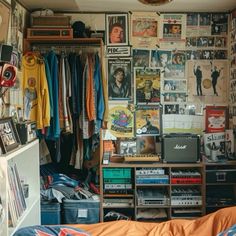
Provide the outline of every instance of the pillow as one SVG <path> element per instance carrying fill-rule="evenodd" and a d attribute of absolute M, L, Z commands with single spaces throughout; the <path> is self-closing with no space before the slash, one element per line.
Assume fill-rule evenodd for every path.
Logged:
<path fill-rule="evenodd" d="M 35 226 L 31 226 L 22 228 L 16 231 L 13 235 L 14 236 L 46 236 L 44 235 L 51 236 L 90 236 L 90 234 L 89 234 L 84 231 L 77 228 L 60 225 L 50 226 L 43 226 L 37 225 Z"/>
<path fill-rule="evenodd" d="M 216 235 L 219 236 L 235 236 L 236 234 L 236 224 L 234 225 L 228 229 L 223 232 L 222 232 Z"/>

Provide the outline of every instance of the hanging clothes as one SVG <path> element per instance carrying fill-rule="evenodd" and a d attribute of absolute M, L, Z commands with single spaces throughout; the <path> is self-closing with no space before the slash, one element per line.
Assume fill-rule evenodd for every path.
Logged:
<path fill-rule="evenodd" d="M 61 130 L 60 129 L 59 118 L 59 114 L 58 87 L 59 87 L 58 82 L 58 60 L 56 55 L 54 51 L 51 51 L 44 56 L 44 57 L 48 65 L 49 72 L 46 74 L 50 76 L 46 78 L 49 80 L 51 79 L 51 83 L 52 87 L 48 92 L 52 91 L 52 105 L 51 110 L 52 110 L 50 123 L 50 127 L 48 128 L 46 138 L 49 139 L 55 140 L 59 138 Z"/>
<path fill-rule="evenodd" d="M 106 125 L 108 121 L 109 114 L 108 97 L 108 88 L 107 90 L 108 81 L 107 79 L 105 65 L 106 65 L 105 58 L 106 57 L 102 57 L 101 62 L 101 75 L 102 79 L 103 95 L 104 103 L 104 107 L 103 122 L 106 124 L 102 124 L 106 127 Z"/>
<path fill-rule="evenodd" d="M 23 77 L 22 86 L 23 91 L 24 109 L 24 119 L 27 120 L 36 121 L 37 129 L 41 129 L 41 130 L 50 125 L 50 107 L 48 87 L 46 76 L 44 60 L 36 54 L 30 52 L 25 54 L 22 58 L 22 79 Z"/>
<path fill-rule="evenodd" d="M 94 126 L 93 117 L 95 117 L 95 113 L 94 111 L 95 109 L 94 98 L 90 98 L 88 102 L 87 99 L 89 95 L 93 95 L 93 82 L 92 78 L 89 78 L 89 76 L 92 77 L 92 62 L 88 55 L 86 61 L 84 68 L 83 75 L 83 80 L 82 99 L 82 111 L 80 117 L 80 127 L 82 130 L 82 138 L 85 139 L 91 138 L 94 132 Z M 88 116 L 88 112 L 90 115 L 90 121 L 88 117 Z M 90 91 L 87 90 L 91 89 L 90 90 Z M 91 106 L 88 105 L 91 104 Z M 87 110 L 90 109 L 90 111 Z"/>
<path fill-rule="evenodd" d="M 104 99 L 102 82 L 101 73 L 101 68 L 100 59 L 98 53 L 96 53 L 95 56 L 94 75 L 94 89 L 96 113 L 95 133 L 96 134 L 98 134 L 99 133 L 102 126 L 102 122 L 104 114 L 105 107 L 104 104 Z"/>
<path fill-rule="evenodd" d="M 82 95 L 83 79 L 82 81 L 83 75 L 83 67 L 80 56 L 75 53 L 70 53 L 68 57 L 68 61 L 70 66 L 71 76 L 71 107 L 72 116 L 78 118 L 82 108 Z"/>
<path fill-rule="evenodd" d="M 59 112 L 60 122 L 60 126 L 64 132 L 69 132 L 71 133 L 73 129 L 72 126 L 70 110 L 69 105 L 69 96 L 71 96 L 71 87 L 70 89 L 71 81 L 71 77 L 69 65 L 66 55 L 62 52 L 60 59 L 59 78 Z"/>

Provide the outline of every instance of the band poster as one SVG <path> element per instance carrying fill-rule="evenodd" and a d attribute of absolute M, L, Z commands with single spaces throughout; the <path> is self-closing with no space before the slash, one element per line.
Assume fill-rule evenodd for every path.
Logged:
<path fill-rule="evenodd" d="M 187 17 L 186 35 L 187 37 L 194 36 L 207 36 L 211 35 L 211 14 L 209 13 L 189 13 L 188 12 Z"/>
<path fill-rule="evenodd" d="M 224 60 L 215 60 L 211 61 L 205 60 L 206 61 L 198 60 L 193 61 L 187 61 L 187 67 L 188 75 L 187 73 L 188 87 L 189 91 L 188 92 L 188 101 L 196 103 L 201 102 L 210 104 L 223 103 L 227 103 L 227 94 L 228 66 L 228 62 Z"/>
<path fill-rule="evenodd" d="M 151 104 L 160 102 L 160 93 L 161 69 L 159 68 L 153 68 L 147 67 L 149 68 L 134 68 L 135 87 L 136 95 L 136 104 L 145 104 L 149 103 Z"/>
<path fill-rule="evenodd" d="M 143 106 L 137 106 L 136 111 L 136 135 L 160 135 L 160 121 L 161 121 L 160 117 L 161 112 L 159 106 L 151 106 L 145 105 Z"/>
<path fill-rule="evenodd" d="M 108 94 L 109 100 L 131 100 L 133 96 L 132 82 L 131 69 L 131 59 L 129 58 L 109 58 L 107 59 L 108 67 L 107 65 L 108 85 Z"/>
<path fill-rule="evenodd" d="M 186 24 L 186 14 L 163 14 L 161 15 L 160 24 L 160 43 L 161 47 L 168 48 L 173 48 L 184 49 L 185 47 Z"/>
<path fill-rule="evenodd" d="M 109 105 L 109 115 L 108 128 L 111 134 L 118 138 L 119 137 L 128 137 L 126 138 L 134 137 L 134 115 L 127 107 L 127 105 Z"/>
<path fill-rule="evenodd" d="M 158 35 L 159 15 L 155 12 L 132 12 L 131 19 L 131 28 L 130 33 L 131 43 L 134 47 L 139 48 L 137 47 L 146 48 L 155 48 L 158 43 Z"/>

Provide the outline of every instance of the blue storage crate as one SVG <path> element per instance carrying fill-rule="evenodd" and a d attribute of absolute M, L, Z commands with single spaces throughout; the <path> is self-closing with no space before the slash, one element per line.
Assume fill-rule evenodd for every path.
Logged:
<path fill-rule="evenodd" d="M 45 201 L 41 201 L 41 224 L 44 225 L 52 225 L 61 224 L 61 204 L 57 202 Z"/>
<path fill-rule="evenodd" d="M 98 200 L 85 199 L 81 200 L 64 199 L 62 205 L 62 223 L 65 224 L 87 224 L 98 223 L 99 221 L 99 215 L 100 201 Z"/>

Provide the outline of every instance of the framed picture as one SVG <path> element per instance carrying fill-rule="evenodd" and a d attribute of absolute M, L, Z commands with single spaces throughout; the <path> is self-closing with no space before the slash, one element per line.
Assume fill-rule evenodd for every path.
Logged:
<path fill-rule="evenodd" d="M 128 14 L 126 13 L 122 13 L 124 14 L 106 14 L 106 43 L 108 46 L 123 45 L 128 45 Z"/>
<path fill-rule="evenodd" d="M 0 31 L 1 32 L 0 37 L 0 42 L 7 42 L 8 32 L 10 18 L 11 12 L 11 8 L 10 4 L 9 4 L 5 1 L 4 0 L 0 0 L 0 14 L 1 18 Z"/>
<path fill-rule="evenodd" d="M 6 117 L 8 118 L 4 118 L 0 119 L 0 143 L 2 151 L 2 153 L 6 153 L 13 150 L 19 146 L 20 144 L 20 142 L 18 134 L 12 118 L 13 117 Z"/>
<path fill-rule="evenodd" d="M 108 61 L 108 67 L 107 65 L 108 73 L 108 94 L 109 100 L 132 100 L 133 94 L 132 88 L 132 84 L 131 67 L 132 69 L 131 62 L 131 58 L 113 58 L 115 59 L 109 58 Z"/>
<path fill-rule="evenodd" d="M 228 127 L 228 121 L 227 123 L 228 117 L 228 108 L 225 106 L 206 106 L 205 111 L 205 132 L 208 133 L 212 133 L 225 132 L 225 131 Z"/>

